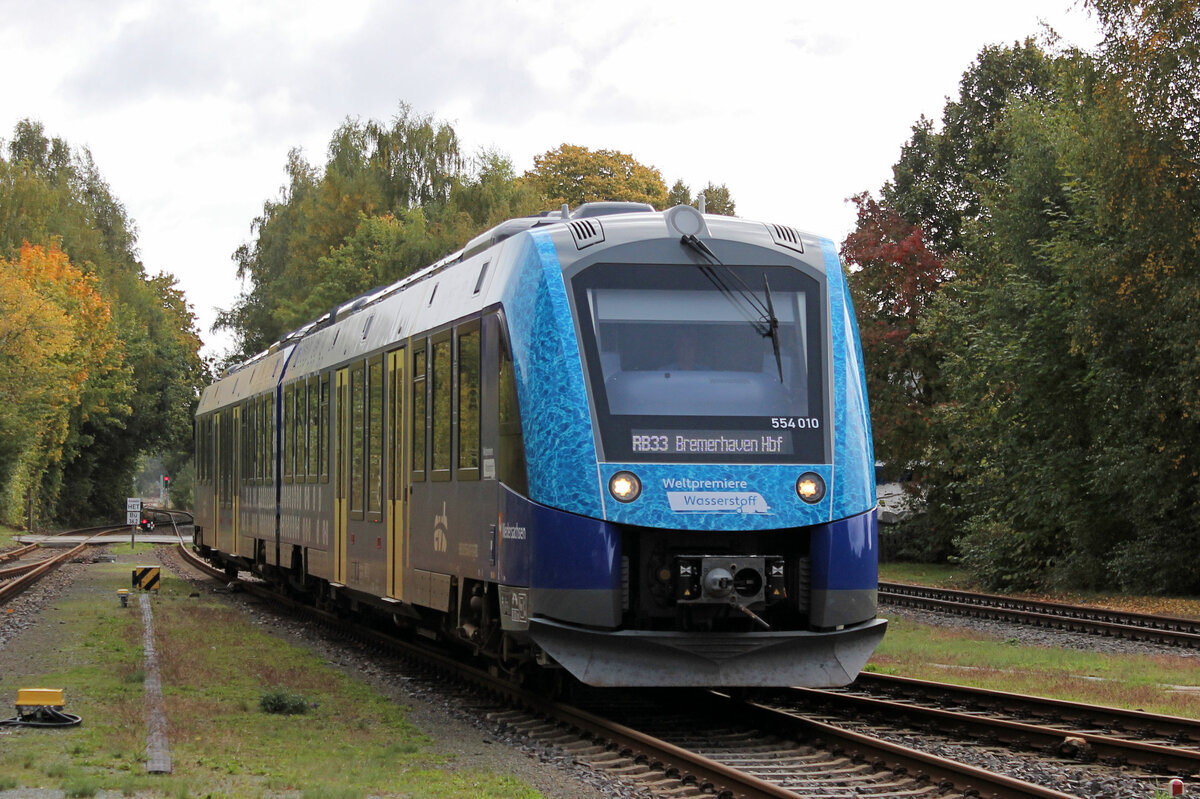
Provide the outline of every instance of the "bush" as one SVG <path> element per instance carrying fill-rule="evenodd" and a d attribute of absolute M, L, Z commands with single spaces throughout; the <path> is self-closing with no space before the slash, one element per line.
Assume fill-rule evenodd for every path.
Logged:
<path fill-rule="evenodd" d="M 275 689 L 262 695 L 260 699 L 259 706 L 262 711 L 270 714 L 293 715 L 305 714 L 309 706 L 304 696 L 281 689 Z"/>

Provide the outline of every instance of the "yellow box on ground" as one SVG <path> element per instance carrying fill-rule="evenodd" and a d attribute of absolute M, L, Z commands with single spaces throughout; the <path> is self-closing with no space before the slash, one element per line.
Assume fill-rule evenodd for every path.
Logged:
<path fill-rule="evenodd" d="M 60 689 L 35 688 L 18 689 L 16 707 L 64 707 L 64 691 Z"/>

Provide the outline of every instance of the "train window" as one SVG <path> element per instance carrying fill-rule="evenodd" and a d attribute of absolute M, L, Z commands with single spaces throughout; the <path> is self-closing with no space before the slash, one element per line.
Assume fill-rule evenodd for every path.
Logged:
<path fill-rule="evenodd" d="M 425 480 L 426 460 L 427 399 L 426 390 L 426 347 L 423 343 L 413 349 L 412 384 L 412 468 L 411 479 L 416 482 Z"/>
<path fill-rule="evenodd" d="M 294 384 L 290 384 L 284 387 L 283 396 L 283 407 L 281 411 L 282 424 L 284 433 L 284 439 L 282 477 L 285 484 L 292 483 L 294 451 L 294 429 L 293 425 L 294 413 Z"/>
<path fill-rule="evenodd" d="M 308 454 L 311 443 L 310 437 L 311 433 L 308 424 L 310 399 L 309 394 L 309 386 L 305 381 L 301 380 L 296 383 L 296 447 L 295 470 L 294 475 L 297 482 L 304 482 L 308 468 Z"/>
<path fill-rule="evenodd" d="M 330 410 L 330 377 L 327 373 L 320 378 L 318 417 L 317 429 L 318 433 L 318 452 L 319 464 L 318 468 L 320 482 L 329 483 L 329 432 Z"/>
<path fill-rule="evenodd" d="M 457 478 L 465 480 L 475 480 L 479 478 L 480 434 L 480 358 L 480 329 L 478 321 L 460 328 L 458 335 L 458 439 Z"/>
<path fill-rule="evenodd" d="M 240 406 L 241 416 L 240 467 L 240 483 L 244 486 L 252 484 L 253 480 L 253 468 L 252 464 L 253 454 L 252 442 L 255 431 L 254 421 L 252 412 L 253 400 L 249 400 Z"/>
<path fill-rule="evenodd" d="M 432 472 L 434 480 L 446 480 L 450 479 L 451 459 L 452 406 L 452 377 L 451 340 L 448 331 L 439 340 L 435 339 L 432 344 L 431 373 L 431 403 Z"/>
<path fill-rule="evenodd" d="M 523 439 L 515 379 L 515 372 L 507 337 L 503 333 L 500 338 L 498 394 L 499 406 L 499 437 L 497 477 L 511 489 L 525 495 L 528 491 Z"/>
<path fill-rule="evenodd" d="M 259 398 L 260 431 L 259 450 L 259 477 L 263 485 L 270 485 L 271 467 L 271 407 L 272 395 L 266 394 Z"/>
<path fill-rule="evenodd" d="M 407 354 L 402 348 L 389 354 L 388 412 L 389 448 L 389 468 L 391 472 L 391 481 L 390 494 L 393 500 L 401 500 L 404 495 L 404 480 L 402 470 L 403 460 L 404 402 L 404 371 Z"/>
<path fill-rule="evenodd" d="M 360 520 L 364 518 L 365 423 L 366 401 L 366 373 L 365 362 L 359 362 L 351 367 L 350 400 L 351 417 L 350 446 L 350 489 L 349 506 L 351 518 Z"/>
<path fill-rule="evenodd" d="M 367 479 L 367 512 L 373 520 L 381 519 L 383 500 L 383 359 L 382 355 L 371 359 L 369 363 L 368 388 L 369 393 L 368 402 Z"/>
<path fill-rule="evenodd" d="M 691 461 L 712 460 L 825 462 L 824 398 L 822 384 L 821 287 L 815 278 L 795 269 L 779 266 L 737 265 L 719 272 L 673 265 L 599 264 L 582 271 L 572 282 L 583 331 L 582 341 L 605 458 L 617 461 L 644 460 Z"/>
<path fill-rule="evenodd" d="M 319 429 L 320 408 L 319 399 L 319 379 L 315 376 L 308 379 L 307 383 L 308 405 L 307 432 L 308 445 L 306 474 L 308 482 L 312 483 L 318 480 L 318 466 L 320 450 Z"/>
<path fill-rule="evenodd" d="M 275 394 L 271 393 L 266 398 L 266 409 L 265 413 L 266 423 L 265 435 L 266 461 L 264 466 L 266 485 L 274 485 L 275 471 L 275 439 L 274 434 L 275 428 Z"/>

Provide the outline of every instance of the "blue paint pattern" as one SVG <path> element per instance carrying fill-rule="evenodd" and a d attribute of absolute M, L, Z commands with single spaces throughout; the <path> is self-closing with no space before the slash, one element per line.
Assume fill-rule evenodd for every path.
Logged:
<path fill-rule="evenodd" d="M 603 511 L 595 480 L 598 458 L 592 433 L 582 363 L 559 261 L 552 238 L 544 230 L 518 234 L 523 241 L 516 257 L 514 276 L 502 295 L 510 333 L 526 455 L 530 498 L 536 502 L 581 515 L 602 518 Z"/>
<path fill-rule="evenodd" d="M 876 504 L 874 477 L 874 460 L 864 372 L 858 332 L 841 264 L 832 241 L 821 238 L 830 302 L 830 319 L 832 331 L 834 386 L 834 451 L 831 519 L 843 518 L 863 512 Z"/>

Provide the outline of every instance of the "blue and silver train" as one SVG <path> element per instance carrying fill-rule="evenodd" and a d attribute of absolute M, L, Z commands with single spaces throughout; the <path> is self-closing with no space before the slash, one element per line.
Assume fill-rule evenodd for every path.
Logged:
<path fill-rule="evenodd" d="M 686 205 L 660 213 L 640 203 L 596 203 L 502 223 L 433 266 L 330 311 L 207 387 L 196 414 L 198 551 L 233 575 L 245 569 L 320 605 L 375 616 L 467 648 L 505 671 L 564 669 L 584 683 L 600 686 L 837 686 L 852 681 L 881 639 L 887 622 L 876 617 L 878 545 L 870 427 L 857 328 L 834 244 L 785 226 L 703 214 Z"/>

